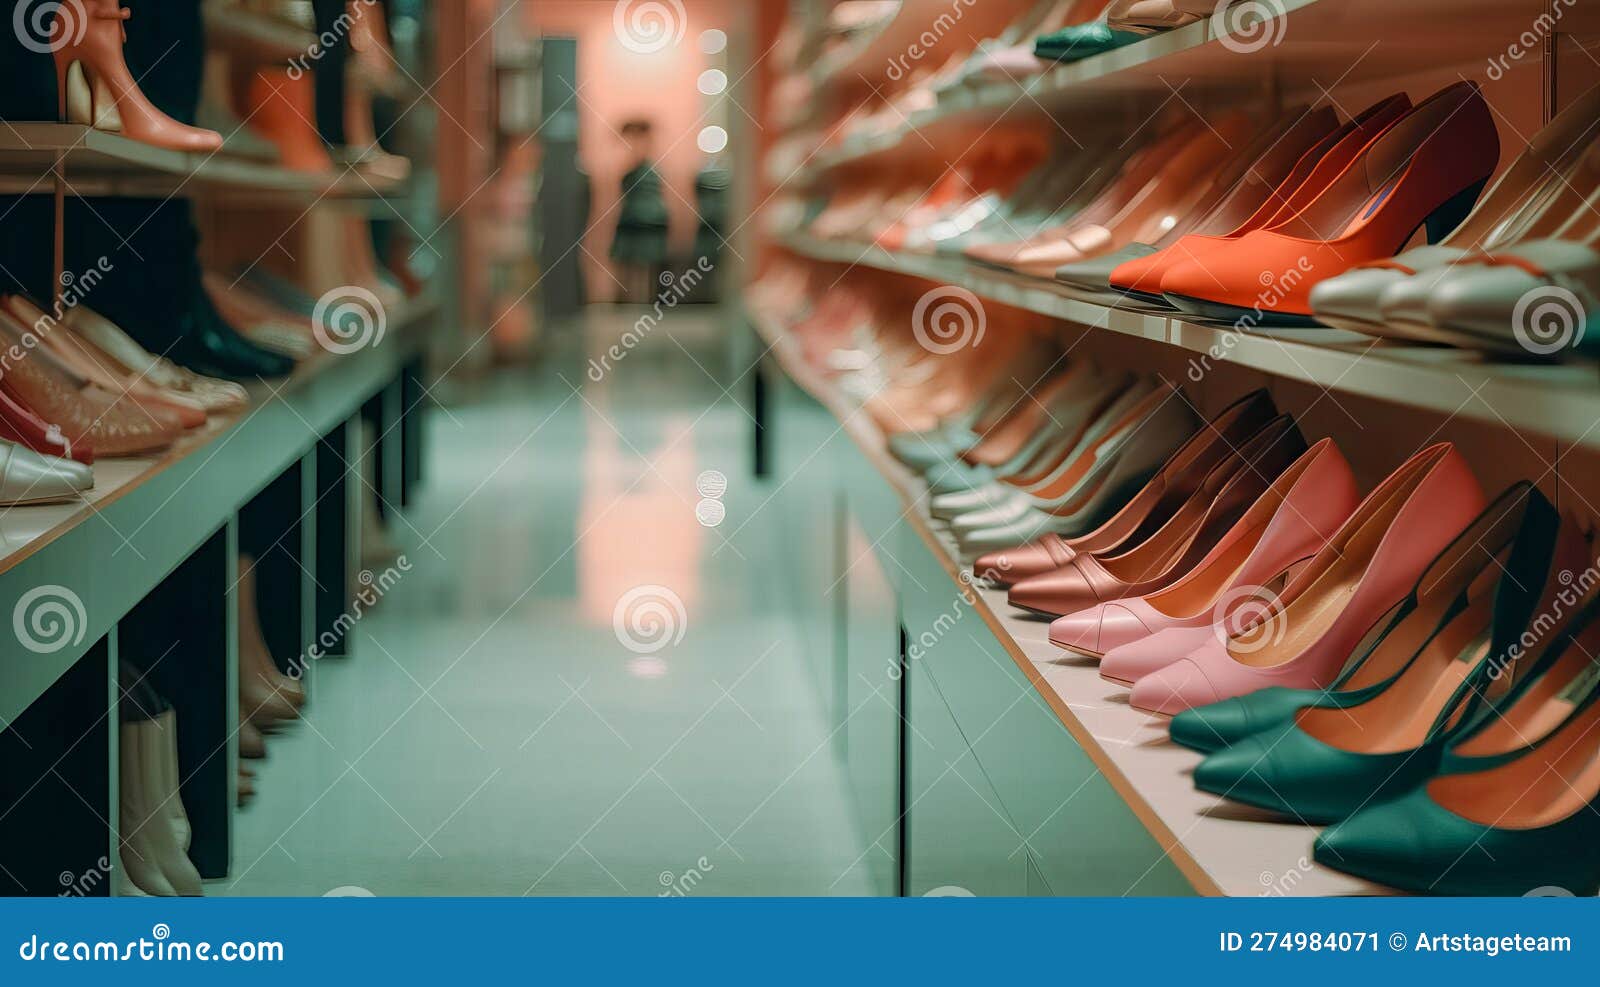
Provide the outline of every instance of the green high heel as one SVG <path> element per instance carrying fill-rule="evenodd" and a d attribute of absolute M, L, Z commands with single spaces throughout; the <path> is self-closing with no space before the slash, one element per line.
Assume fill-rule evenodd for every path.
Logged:
<path fill-rule="evenodd" d="M 1111 28 L 1102 14 L 1101 19 L 1071 26 L 1035 38 L 1034 53 L 1037 58 L 1062 62 L 1074 62 L 1125 46 L 1143 39 L 1149 35 Z"/>
<path fill-rule="evenodd" d="M 1559 526 L 1559 515 L 1547 499 L 1527 481 L 1511 485 L 1427 567 L 1412 592 L 1357 650 L 1354 657 L 1329 690 L 1274 687 L 1178 713 L 1168 727 L 1173 742 L 1210 755 L 1259 732 L 1285 728 L 1303 708 L 1343 709 L 1363 704 L 1386 689 L 1410 664 L 1426 641 L 1454 616 L 1473 577 L 1520 537 L 1548 550 Z"/>
<path fill-rule="evenodd" d="M 1319 864 L 1411 892 L 1449 895 L 1516 896 L 1547 888 L 1588 896 L 1600 891 L 1600 700 L 1600 678 L 1591 673 L 1580 679 L 1583 694 L 1559 728 L 1530 745 L 1518 758 L 1491 762 L 1485 770 L 1442 775 L 1394 800 L 1365 808 L 1318 836 L 1312 854 Z M 1582 643 L 1590 654 L 1600 642 L 1592 623 L 1574 644 Z"/>

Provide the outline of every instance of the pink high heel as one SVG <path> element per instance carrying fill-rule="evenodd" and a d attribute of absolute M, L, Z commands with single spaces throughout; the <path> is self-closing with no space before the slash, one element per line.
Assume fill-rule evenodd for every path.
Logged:
<path fill-rule="evenodd" d="M 1357 507 L 1361 494 L 1349 464 L 1331 438 L 1319 440 L 1285 471 L 1200 563 L 1183 578 L 1157 593 L 1105 603 L 1054 621 L 1048 634 L 1052 643 L 1064 648 L 1103 656 L 1099 672 L 1104 679 L 1130 684 L 1185 656 L 1212 634 L 1213 622 L 1237 606 L 1251 604 L 1250 589 L 1269 584 L 1299 563 L 1314 557 Z"/>
<path fill-rule="evenodd" d="M 1424 567 L 1482 511 L 1485 496 L 1468 465 L 1449 443 L 1438 443 L 1418 453 L 1380 484 L 1267 611 L 1232 635 L 1217 633 L 1188 655 L 1136 682 L 1129 701 L 1135 708 L 1170 715 L 1192 707 L 1247 694 L 1269 686 L 1322 689 L 1332 681 L 1363 636 L 1410 591 Z"/>

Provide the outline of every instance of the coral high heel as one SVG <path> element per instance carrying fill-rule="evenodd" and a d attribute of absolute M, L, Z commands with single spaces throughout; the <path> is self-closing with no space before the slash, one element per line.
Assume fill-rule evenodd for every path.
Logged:
<path fill-rule="evenodd" d="M 1309 298 L 1313 286 L 1362 263 L 1395 255 L 1419 228 L 1427 227 L 1430 243 L 1441 239 L 1465 218 L 1499 161 L 1499 143 L 1493 117 L 1476 84 L 1463 81 L 1439 91 L 1372 140 L 1322 192 L 1293 218 L 1211 247 L 1202 257 L 1172 266 L 1162 275 L 1162 294 L 1177 308 L 1206 317 L 1258 326 L 1316 325 Z"/>
<path fill-rule="evenodd" d="M 52 29 L 52 43 L 57 75 L 59 120 L 84 125 L 171 150 L 195 153 L 210 153 L 222 147 L 222 136 L 216 132 L 182 124 L 161 111 L 145 96 L 127 66 L 123 54 L 125 35 L 123 24 L 132 14 L 116 0 L 84 0 L 78 5 L 62 5 Z"/>
<path fill-rule="evenodd" d="M 1262 197 L 1247 215 L 1233 217 L 1236 223 L 1220 231 L 1205 229 L 1189 233 L 1167 248 L 1145 257 L 1131 260 L 1112 271 L 1108 279 L 1112 288 L 1139 299 L 1171 309 L 1161 292 L 1162 276 L 1174 265 L 1204 257 L 1216 244 L 1236 240 L 1251 231 L 1269 226 L 1294 215 L 1311 203 L 1366 145 L 1412 107 L 1409 100 L 1402 93 L 1377 102 L 1340 127 L 1331 128 L 1299 157 L 1290 170 Z"/>

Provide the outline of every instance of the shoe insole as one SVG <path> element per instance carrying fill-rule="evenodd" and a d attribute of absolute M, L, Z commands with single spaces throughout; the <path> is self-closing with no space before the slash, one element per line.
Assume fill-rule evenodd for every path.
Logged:
<path fill-rule="evenodd" d="M 1403 673 L 1387 688 L 1365 703 L 1342 709 L 1306 709 L 1296 718 L 1300 729 L 1334 748 L 1373 755 L 1409 751 L 1424 743 L 1464 681 L 1488 655 L 1492 600 L 1479 600 L 1454 617 L 1428 641 Z"/>
<path fill-rule="evenodd" d="M 1389 197 L 1398 185 L 1400 178 L 1396 176 L 1388 181 L 1376 192 L 1370 196 L 1338 234 L 1330 239 L 1339 239 L 1353 234 L 1365 225 Z"/>
<path fill-rule="evenodd" d="M 1348 522 L 1318 554 L 1306 576 L 1296 580 L 1292 597 L 1282 601 L 1271 618 L 1285 629 L 1276 647 L 1229 648 L 1230 655 L 1242 664 L 1259 668 L 1274 667 L 1289 663 L 1319 641 L 1333 628 L 1356 593 L 1395 520 L 1414 491 L 1443 453 L 1442 449 L 1424 459 L 1413 460 L 1404 467 L 1405 473 L 1393 475 L 1358 508 L 1357 517 Z"/>
<path fill-rule="evenodd" d="M 1145 596 L 1145 602 L 1158 612 L 1171 618 L 1189 618 L 1198 616 L 1214 607 L 1225 589 L 1233 585 L 1258 545 L 1266 526 L 1262 524 L 1241 531 L 1204 566 L 1194 570 L 1187 576 L 1163 590 Z"/>
<path fill-rule="evenodd" d="M 1556 734 L 1524 756 L 1484 772 L 1443 776 L 1428 782 L 1427 792 L 1439 805 L 1461 817 L 1484 826 L 1513 830 L 1547 827 L 1583 811 L 1600 791 L 1600 702 L 1568 721 Z"/>
<path fill-rule="evenodd" d="M 1463 756 L 1476 757 L 1501 755 L 1538 741 L 1557 729 L 1567 719 L 1593 686 L 1600 669 L 1596 656 L 1600 647 L 1600 622 L 1589 626 L 1567 645 L 1555 663 L 1506 710 L 1456 746 L 1455 751 Z M 1546 641 L 1560 632 L 1553 627 L 1544 637 Z"/>

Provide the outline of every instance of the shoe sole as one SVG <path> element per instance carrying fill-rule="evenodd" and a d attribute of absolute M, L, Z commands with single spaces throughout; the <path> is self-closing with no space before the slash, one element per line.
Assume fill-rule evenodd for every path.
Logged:
<path fill-rule="evenodd" d="M 1232 324 L 1249 320 L 1252 328 L 1269 327 L 1292 328 L 1328 328 L 1313 317 L 1299 314 L 1256 310 L 1178 294 L 1164 293 L 1163 297 L 1166 302 L 1183 312 Z"/>

